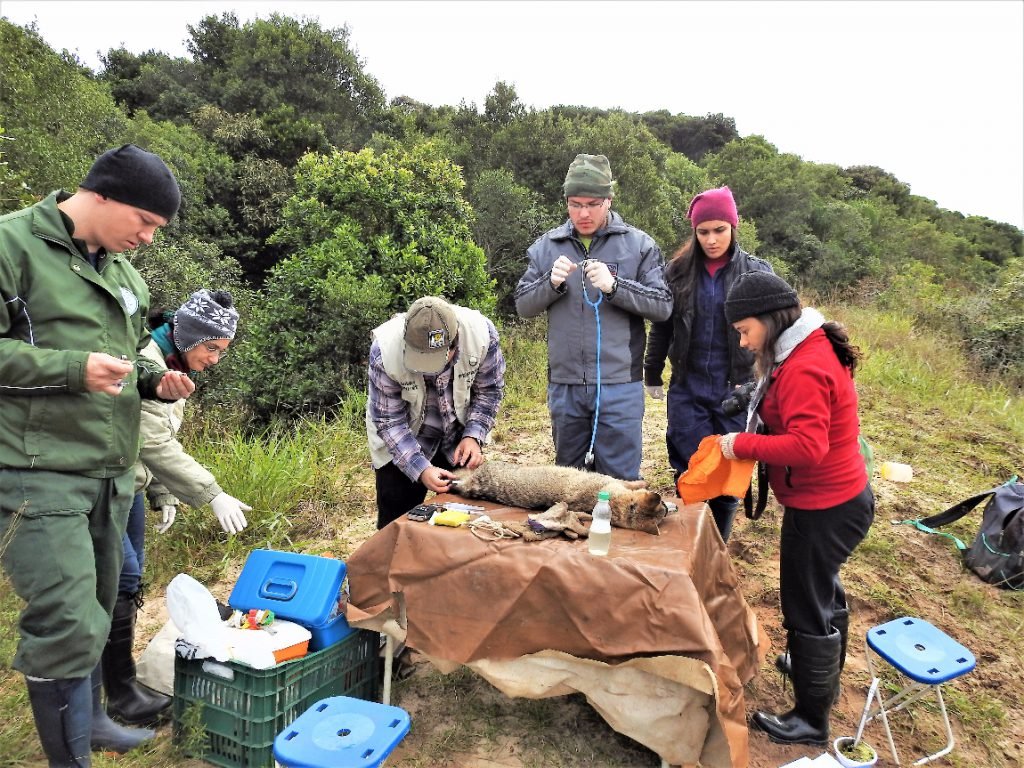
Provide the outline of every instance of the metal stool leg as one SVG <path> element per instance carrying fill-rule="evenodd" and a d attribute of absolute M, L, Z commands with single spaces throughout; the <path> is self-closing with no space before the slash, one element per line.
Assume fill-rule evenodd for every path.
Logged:
<path fill-rule="evenodd" d="M 872 678 L 870 691 L 877 700 L 877 707 L 872 705 L 869 712 L 867 706 L 862 716 L 864 726 L 880 713 L 895 765 L 899 766 L 900 762 L 895 746 L 881 693 L 881 679 L 875 672 L 871 657 L 872 653 L 870 649 L 866 644 L 865 652 L 869 674 Z"/>
<path fill-rule="evenodd" d="M 867 668 L 872 678 L 871 688 L 878 702 L 862 715 L 862 720 L 865 725 L 880 715 L 890 748 L 896 765 L 900 765 L 887 715 L 902 710 L 933 692 L 937 698 L 947 738 L 946 746 L 940 750 L 914 762 L 913 765 L 923 765 L 951 752 L 955 744 L 951 725 L 941 692 L 941 685 L 929 685 L 918 683 L 911 683 L 887 699 L 883 700 L 880 688 L 880 677 L 875 673 L 872 658 L 873 654 L 870 648 L 866 647 Z"/>
<path fill-rule="evenodd" d="M 945 728 L 947 737 L 947 743 L 945 747 L 939 751 L 916 761 L 913 765 L 922 765 L 945 755 L 949 753 L 954 747 L 954 737 L 943 698 L 941 692 L 941 685 L 934 686 Z"/>
<path fill-rule="evenodd" d="M 394 638 L 389 634 L 387 634 L 385 644 L 385 657 L 384 674 L 382 698 L 382 703 L 386 705 L 390 705 L 392 677 L 394 650 Z"/>

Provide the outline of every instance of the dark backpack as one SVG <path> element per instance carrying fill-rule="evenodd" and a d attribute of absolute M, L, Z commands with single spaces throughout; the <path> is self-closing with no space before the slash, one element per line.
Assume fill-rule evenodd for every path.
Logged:
<path fill-rule="evenodd" d="M 1014 477 L 1002 485 L 971 497 L 934 516 L 918 520 L 904 521 L 930 533 L 938 533 L 952 538 L 963 556 L 965 565 L 983 580 L 999 587 L 1015 590 L 1024 590 L 1024 485 Z M 962 518 L 985 499 L 989 499 L 983 510 L 981 527 L 969 548 L 954 535 L 933 530 Z"/>

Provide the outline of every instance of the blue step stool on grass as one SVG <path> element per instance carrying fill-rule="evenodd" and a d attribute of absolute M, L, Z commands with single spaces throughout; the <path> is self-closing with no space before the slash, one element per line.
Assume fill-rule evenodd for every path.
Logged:
<path fill-rule="evenodd" d="M 411 723 L 409 714 L 401 708 L 344 696 L 336 696 L 323 699 L 314 704 L 276 737 L 273 752 L 276 762 L 283 768 L 377 768 L 408 733 Z"/>
<path fill-rule="evenodd" d="M 904 617 L 873 627 L 867 632 L 865 649 L 869 674 L 872 678 L 869 699 L 873 696 L 877 697 L 877 704 L 871 707 L 865 706 L 859 731 L 870 721 L 880 714 L 896 766 L 900 764 L 887 716 L 905 708 L 933 692 L 937 698 L 947 737 L 947 745 L 938 751 L 916 761 L 913 765 L 921 765 L 949 753 L 954 745 L 954 738 L 941 691 L 942 684 L 973 670 L 976 663 L 975 657 L 968 649 L 928 622 L 914 617 Z M 872 657 L 876 657 L 892 666 L 905 680 L 904 687 L 884 702 L 879 684 L 881 668 L 877 672 Z"/>

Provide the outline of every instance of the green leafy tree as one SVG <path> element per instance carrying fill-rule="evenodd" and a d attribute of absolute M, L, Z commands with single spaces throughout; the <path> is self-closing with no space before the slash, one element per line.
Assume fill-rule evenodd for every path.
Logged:
<path fill-rule="evenodd" d="M 12 210 L 17 210 L 32 204 L 34 198 L 26 192 L 27 185 L 22 174 L 12 169 L 5 157 L 5 143 L 12 140 L 4 134 L 4 126 L 0 121 L 0 212 Z"/>
<path fill-rule="evenodd" d="M 1002 377 L 1006 383 L 1024 391 L 1024 355 L 1020 354 L 1024 347 L 1024 259 L 1017 258 L 1008 264 L 994 290 L 989 293 L 968 295 L 963 298 L 968 310 L 963 313 L 963 332 L 969 351 L 985 370 Z"/>
<path fill-rule="evenodd" d="M 569 165 L 577 153 L 578 140 L 576 127 L 570 119 L 557 116 L 551 111 L 531 111 L 495 131 L 487 148 L 487 158 L 483 166 L 489 168 L 504 168 L 510 171 L 517 182 L 533 190 L 550 210 L 553 224 L 566 216 L 562 199 L 562 185 Z"/>
<path fill-rule="evenodd" d="M 272 135 L 281 142 L 275 158 L 289 164 L 305 151 L 321 149 L 323 139 L 338 148 L 356 148 L 368 139 L 384 110 L 384 95 L 377 81 L 363 70 L 363 65 L 350 41 L 348 28 L 324 29 L 315 21 L 294 19 L 275 13 L 265 20 L 258 19 L 239 25 L 236 15 L 229 13 L 206 17 L 196 25 L 188 27 L 191 37 L 188 48 L 199 68 L 201 90 L 207 102 L 233 113 L 268 116 Z"/>
<path fill-rule="evenodd" d="M 725 145 L 739 137 L 733 118 L 728 118 L 721 114 L 709 114 L 703 117 L 691 116 L 681 114 L 673 116 L 666 109 L 642 114 L 641 118 L 659 140 L 666 144 L 675 152 L 682 153 L 695 162 L 701 161 L 705 155 L 720 151 Z"/>
<path fill-rule="evenodd" d="M 59 188 L 74 189 L 83 178 L 97 155 L 123 142 L 127 121 L 105 86 L 89 78 L 84 70 L 70 54 L 58 55 L 43 41 L 34 27 L 22 28 L 0 18 L 0 109 L 5 129 L 4 152 L 11 171 L 17 174 L 25 194 L 40 198 Z M 21 196 L 3 202 L 20 208 Z"/>
<path fill-rule="evenodd" d="M 679 190 L 666 179 L 665 165 L 670 152 L 639 119 L 622 112 L 614 112 L 581 128 L 576 143 L 579 152 L 607 155 L 615 182 L 615 207 L 627 222 L 649 233 L 663 249 L 669 251 L 687 235 L 689 227 L 685 219 L 685 204 Z M 565 168 L 560 179 L 564 180 Z"/>
<path fill-rule="evenodd" d="M 491 92 L 485 99 L 485 105 L 484 116 L 487 122 L 495 126 L 507 125 L 523 117 L 526 113 L 526 108 L 520 100 L 513 85 L 508 84 L 503 81 L 498 81 Z"/>
<path fill-rule="evenodd" d="M 116 102 L 131 116 L 144 109 L 153 119 L 185 123 L 191 113 L 205 104 L 205 97 L 197 85 L 202 79 L 197 63 L 185 58 L 173 58 L 164 53 L 153 50 L 137 54 L 122 47 L 110 50 L 100 58 L 102 69 L 98 77 L 107 84 Z"/>
<path fill-rule="evenodd" d="M 787 264 L 800 275 L 821 253 L 821 240 L 811 229 L 811 217 L 817 201 L 814 180 L 802 171 L 803 162 L 795 155 L 779 154 L 776 148 L 760 136 L 751 136 L 731 142 L 718 153 L 705 158 L 704 164 L 715 183 L 728 185 L 734 194 L 739 210 L 756 221 L 758 233 L 763 243 L 761 256 Z"/>
<path fill-rule="evenodd" d="M 510 171 L 497 169 L 484 171 L 475 179 L 469 197 L 477 217 L 472 227 L 475 241 L 485 252 L 488 275 L 495 281 L 498 311 L 509 317 L 515 317 L 514 290 L 527 265 L 526 250 L 543 231 L 547 217 L 534 193 L 526 187 L 516 184 Z"/>
<path fill-rule="evenodd" d="M 370 330 L 423 295 L 442 295 L 452 301 L 490 313 L 494 306 L 491 280 L 486 276 L 484 252 L 471 241 L 472 210 L 462 196 L 464 183 L 456 167 L 427 142 L 408 149 L 397 147 L 383 155 L 370 150 L 304 156 L 297 167 L 294 193 L 284 209 L 284 224 L 271 239 L 291 254 L 270 272 L 261 303 L 253 316 L 251 341 L 238 353 L 248 377 L 242 386 L 249 406 L 257 419 L 334 410 L 350 388 L 364 387 Z"/>
<path fill-rule="evenodd" d="M 876 218 L 869 209 L 872 205 L 871 201 L 863 200 L 852 203 L 843 202 L 830 198 L 823 198 L 812 214 L 812 229 L 819 238 L 820 246 L 817 250 L 816 258 L 806 262 L 807 268 L 803 276 L 805 282 L 821 291 L 843 289 L 870 277 L 878 277 L 881 271 L 880 256 L 876 243 L 872 236 L 872 223 Z"/>
<path fill-rule="evenodd" d="M 870 196 L 884 199 L 894 206 L 898 211 L 905 209 L 910 197 L 910 187 L 895 176 L 876 166 L 853 166 L 844 170 L 844 174 L 848 177 L 855 188 Z"/>

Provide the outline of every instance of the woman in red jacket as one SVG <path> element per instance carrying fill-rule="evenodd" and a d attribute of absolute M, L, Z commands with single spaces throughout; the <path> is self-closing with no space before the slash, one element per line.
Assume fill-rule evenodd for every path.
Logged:
<path fill-rule="evenodd" d="M 752 399 L 746 432 L 726 434 L 720 441 L 725 458 L 755 459 L 767 465 L 769 484 L 784 510 L 780 550 L 780 595 L 795 702 L 793 709 L 780 715 L 757 711 L 750 722 L 776 742 L 824 745 L 829 742 L 829 714 L 839 692 L 839 677 L 845 658 L 848 622 L 847 598 L 839 577 L 840 567 L 866 535 L 874 517 L 874 500 L 860 448 L 858 400 L 852 377 L 861 355 L 839 323 L 827 322 L 816 309 L 802 308 L 796 293 L 784 280 L 769 272 L 751 272 L 740 276 L 730 291 L 725 304 L 726 319 L 740 332 L 740 345 L 754 352 L 759 384 Z"/>

